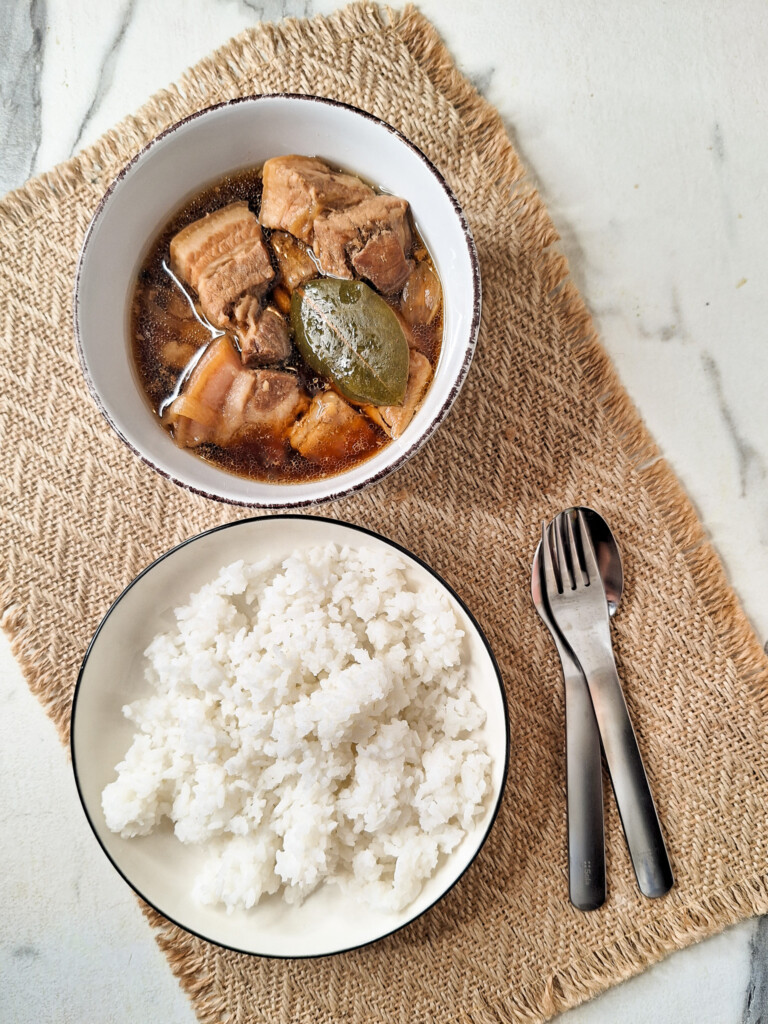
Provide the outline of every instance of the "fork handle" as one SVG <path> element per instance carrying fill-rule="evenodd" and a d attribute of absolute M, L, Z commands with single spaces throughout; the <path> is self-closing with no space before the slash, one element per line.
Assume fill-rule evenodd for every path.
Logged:
<path fill-rule="evenodd" d="M 641 892 L 648 897 L 661 897 L 673 887 L 674 879 L 660 824 L 634 731 L 611 651 L 603 650 L 591 665 L 581 660 L 581 666 L 586 676 L 608 768 L 633 866 Z"/>

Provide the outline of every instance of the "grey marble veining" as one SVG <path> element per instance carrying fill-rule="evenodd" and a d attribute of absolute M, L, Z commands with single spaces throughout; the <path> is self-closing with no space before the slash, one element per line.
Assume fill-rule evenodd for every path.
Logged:
<path fill-rule="evenodd" d="M 97 82 L 90 103 L 79 124 L 70 151 L 71 156 L 82 146 L 84 138 L 95 114 L 99 109 L 105 97 L 114 84 L 115 72 L 126 36 L 132 26 L 140 0 L 126 0 L 122 7 L 119 17 L 113 31 L 112 37 L 101 58 Z M 274 21 L 287 17 L 308 17 L 313 13 L 313 0 L 237 0 L 238 8 L 253 21 Z"/>
<path fill-rule="evenodd" d="M 768 916 L 759 919 L 752 939 L 751 948 L 750 979 L 746 996 L 742 1024 L 768 1024 Z"/>
<path fill-rule="evenodd" d="M 702 352 L 700 358 L 705 373 L 711 384 L 723 425 L 732 443 L 737 464 L 741 488 L 741 494 L 744 498 L 747 494 L 750 476 L 753 472 L 763 481 L 766 476 L 766 463 L 761 453 L 741 432 L 731 408 L 724 396 L 720 370 L 716 361 L 708 352 Z"/>
<path fill-rule="evenodd" d="M 110 41 L 101 59 L 96 86 L 90 103 L 78 126 L 70 152 L 72 156 L 81 146 L 82 138 L 105 94 L 113 82 L 115 68 L 120 49 L 132 19 L 136 6 L 137 0 L 126 0 L 113 37 Z"/>
<path fill-rule="evenodd" d="M 239 6 L 249 12 L 255 20 L 271 22 L 288 17 L 310 17 L 313 12 L 313 5 L 312 0 L 238 0 Z"/>
<path fill-rule="evenodd" d="M 763 580 L 768 573 L 768 422 L 763 395 L 768 371 L 764 247 L 768 226 L 762 192 L 768 149 L 764 55 L 768 40 L 763 0 L 713 0 L 706 13 L 692 0 L 615 5 L 606 0 L 499 5 L 491 0 L 421 0 L 419 7 L 431 18 L 477 89 L 497 107 L 561 234 L 561 246 L 623 380 L 690 494 L 757 628 L 768 637 Z M 88 836 L 54 731 L 22 681 L 4 640 L 0 642 L 0 673 L 13 713 L 0 722 L 0 745 L 10 769 L 0 781 L 0 838 L 10 870 L 0 883 L 14 938 L 0 945 L 0 969 L 17 1024 L 51 1018 L 51 1001 L 67 990 L 73 1018 L 115 1024 L 153 1018 L 192 1023 L 192 1017 L 132 898 Z M 0 192 L 72 154 L 213 48 L 256 21 L 330 12 L 338 0 L 171 0 L 0 0 Z M 768 918 L 762 918 L 672 957 L 635 979 L 561 1018 L 567 1024 L 768 1024 Z M 19 816 L 31 803 L 42 809 L 45 824 L 31 837 Z M 108 984 L 95 1012 L 86 988 L 93 970 Z M 75 863 L 63 863 L 56 849 L 76 850 Z"/>
<path fill-rule="evenodd" d="M 472 83 L 475 88 L 483 97 L 487 98 L 488 92 L 491 86 L 496 69 L 493 65 L 488 67 L 469 76 Z"/>
<path fill-rule="evenodd" d="M 41 109 L 40 76 L 44 53 L 45 0 L 5 0 L 0 5 L 0 96 L 2 104 L 2 117 L 0 121 L 0 192 L 5 192 L 22 184 L 31 175 L 41 140 Z"/>

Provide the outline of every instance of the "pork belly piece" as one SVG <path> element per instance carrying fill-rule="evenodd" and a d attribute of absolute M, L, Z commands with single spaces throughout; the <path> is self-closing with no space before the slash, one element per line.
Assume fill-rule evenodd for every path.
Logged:
<path fill-rule="evenodd" d="M 304 244 L 299 241 L 290 234 L 282 231 L 274 231 L 270 238 L 270 243 L 278 265 L 278 272 L 280 284 L 289 292 L 301 285 L 318 276 L 318 270 L 312 257 Z"/>
<path fill-rule="evenodd" d="M 270 369 L 242 370 L 255 381 L 243 409 L 243 429 L 248 433 L 271 434 L 282 438 L 300 414 L 307 410 L 311 400 L 300 387 L 296 375 L 285 371 Z"/>
<path fill-rule="evenodd" d="M 288 323 L 276 308 L 269 306 L 262 311 L 259 304 L 253 300 L 245 299 L 235 310 L 235 315 L 238 325 L 238 338 L 240 346 L 242 364 L 250 367 L 282 362 L 291 354 L 291 344 Z"/>
<path fill-rule="evenodd" d="M 269 253 L 262 239 L 245 241 L 207 265 L 199 274 L 197 288 L 200 304 L 207 318 L 215 325 L 237 329 L 238 325 L 233 312 L 244 298 L 261 299 L 275 276 Z"/>
<path fill-rule="evenodd" d="M 295 374 L 272 370 L 253 370 L 244 368 L 230 339 L 224 335 L 211 342 L 183 385 L 181 392 L 164 413 L 164 422 L 173 427 L 174 440 L 181 447 L 193 447 L 209 442 L 225 447 L 250 436 L 276 439 L 280 442 L 291 424 L 309 406 L 309 399 L 300 388 Z"/>
<path fill-rule="evenodd" d="M 175 235 L 170 244 L 171 268 L 178 277 L 197 292 L 201 309 L 211 324 L 231 330 L 241 329 L 234 310 L 248 300 L 245 308 L 252 311 L 254 302 L 258 305 L 274 279 L 275 274 L 258 219 L 250 210 L 246 202 L 234 202 L 197 220 Z"/>
<path fill-rule="evenodd" d="M 199 275 L 209 264 L 246 241 L 262 242 L 262 233 L 258 219 L 249 209 L 245 201 L 232 203 L 214 211 L 188 225 L 174 236 L 170 243 L 171 268 L 174 274 L 197 291 Z"/>
<path fill-rule="evenodd" d="M 323 271 L 338 277 L 353 278 L 353 269 L 386 295 L 399 291 L 408 279 L 412 266 L 406 255 L 412 245 L 412 236 L 407 217 L 408 205 L 407 200 L 387 195 L 376 195 L 346 209 L 330 211 L 319 216 L 315 223 L 313 248 Z"/>
<path fill-rule="evenodd" d="M 374 195 L 373 190 L 354 176 L 331 170 L 328 165 L 319 159 L 296 155 L 289 155 L 266 160 L 263 169 L 263 188 L 260 218 L 262 225 L 269 228 L 284 230 L 311 245 L 314 238 L 314 223 L 320 212 L 331 209 L 342 209 Z"/>
<path fill-rule="evenodd" d="M 375 431 L 367 418 L 353 408 L 334 391 L 326 391 L 315 395 L 307 412 L 294 426 L 289 435 L 289 441 L 292 447 L 309 460 L 315 462 L 341 458 L 370 445 L 375 441 Z"/>
<path fill-rule="evenodd" d="M 408 425 L 425 394 L 432 378 L 432 369 L 429 360 L 419 351 L 410 349 L 409 372 L 405 395 L 402 405 L 381 407 L 369 405 L 363 406 L 363 411 L 393 439 L 400 437 Z"/>
<path fill-rule="evenodd" d="M 399 292 L 407 281 L 414 263 L 406 258 L 404 246 L 397 235 L 391 231 L 384 230 L 373 235 L 359 252 L 352 256 L 352 264 L 357 274 L 368 280 L 383 294 L 391 294 Z"/>

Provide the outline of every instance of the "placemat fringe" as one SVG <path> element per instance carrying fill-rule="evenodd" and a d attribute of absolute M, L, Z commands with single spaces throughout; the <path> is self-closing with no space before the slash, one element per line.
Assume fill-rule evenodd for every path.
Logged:
<path fill-rule="evenodd" d="M 459 194 L 478 243 L 484 283 L 483 327 L 473 368 L 448 421 L 409 465 L 367 492 L 317 510 L 376 528 L 417 551 L 454 583 L 478 616 L 498 656 L 507 686 L 513 741 L 509 791 L 483 853 L 451 893 L 413 926 L 369 948 L 319 962 L 261 960 L 218 949 L 181 930 L 142 903 L 161 947 L 204 1024 L 426 1024 L 539 1022 L 636 973 L 669 952 L 768 907 L 768 842 L 763 825 L 768 786 L 765 752 L 768 664 L 694 510 L 618 379 L 573 281 L 546 207 L 511 144 L 500 116 L 459 73 L 432 25 L 411 6 L 400 12 L 360 3 L 327 17 L 253 27 L 222 47 L 81 153 L 0 200 L 0 346 L 0 469 L 10 501 L 0 508 L 1 619 L 30 686 L 67 740 L 71 692 L 87 639 L 116 593 L 150 560 L 196 531 L 251 514 L 196 498 L 153 474 L 112 436 L 85 391 L 72 344 L 68 305 L 78 242 L 103 191 L 123 164 L 159 131 L 193 111 L 233 96 L 272 91 L 312 91 L 361 104 L 404 130 L 437 162 Z M 567 902 L 562 696 L 555 653 L 528 600 L 530 561 L 541 519 L 574 500 L 595 504 L 618 525 L 629 583 L 614 630 L 617 653 L 669 837 L 679 886 L 661 902 L 638 897 L 613 804 L 607 801 L 610 898 L 598 915 L 579 915 Z M 56 351 L 55 399 L 40 407 L 40 364 L 48 365 Z M 144 513 L 140 525 L 131 513 L 138 500 Z"/>

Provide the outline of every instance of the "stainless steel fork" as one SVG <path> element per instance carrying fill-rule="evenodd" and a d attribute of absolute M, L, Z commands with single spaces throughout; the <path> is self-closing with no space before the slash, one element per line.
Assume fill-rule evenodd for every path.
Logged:
<path fill-rule="evenodd" d="M 567 834 L 568 838 L 569 896 L 574 906 L 583 911 L 594 911 L 605 903 L 606 886 L 601 743 L 590 694 L 580 666 L 565 643 L 552 619 L 544 597 L 543 569 L 540 543 L 534 556 L 531 589 L 536 610 L 551 633 L 562 665 L 565 705 Z"/>
<path fill-rule="evenodd" d="M 548 530 L 542 524 L 542 564 L 547 597 L 552 617 L 580 665 L 586 678 L 627 843 L 640 890 L 647 897 L 658 897 L 669 891 L 674 881 L 663 835 L 614 661 L 605 594 L 588 528 L 580 511 L 578 518 L 578 545 L 571 517 L 559 515 Z"/>

